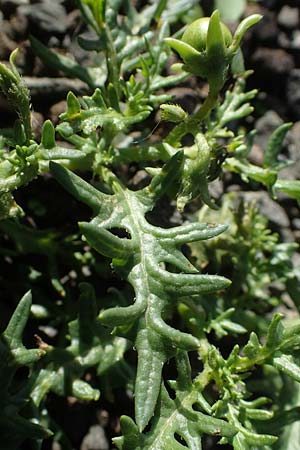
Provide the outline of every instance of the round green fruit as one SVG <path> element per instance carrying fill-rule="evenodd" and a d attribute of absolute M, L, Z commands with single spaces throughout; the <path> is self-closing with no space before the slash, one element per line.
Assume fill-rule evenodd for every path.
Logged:
<path fill-rule="evenodd" d="M 209 25 L 210 17 L 204 17 L 199 19 L 198 19 L 190 24 L 186 29 L 181 39 L 182 41 L 191 46 L 195 49 L 200 52 L 204 51 L 206 49 L 207 35 Z M 230 31 L 224 23 L 220 22 L 225 44 L 226 47 L 230 45 L 232 41 L 232 36 Z"/>

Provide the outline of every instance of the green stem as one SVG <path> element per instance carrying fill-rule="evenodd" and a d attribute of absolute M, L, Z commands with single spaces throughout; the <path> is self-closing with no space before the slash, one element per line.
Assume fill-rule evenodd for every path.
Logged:
<path fill-rule="evenodd" d="M 166 140 L 167 143 L 175 147 L 180 145 L 181 140 L 185 134 L 190 133 L 194 135 L 199 132 L 199 126 L 204 119 L 208 116 L 212 109 L 216 106 L 218 99 L 218 91 L 214 90 L 210 87 L 208 95 L 204 102 L 200 108 L 196 113 L 189 117 L 184 121 L 175 126 L 168 136 Z"/>
<path fill-rule="evenodd" d="M 30 107 L 29 101 L 28 104 L 25 104 L 21 112 L 20 110 L 21 119 L 23 122 L 25 135 L 26 137 L 26 145 L 29 145 L 32 138 L 31 118 Z"/>
<path fill-rule="evenodd" d="M 194 128 L 196 128 L 198 124 L 202 122 L 216 105 L 218 100 L 218 93 L 214 92 L 210 89 L 209 93 L 203 104 L 199 110 L 195 113 L 195 115 L 191 117 L 191 123 L 192 127 L 194 124 Z M 198 129 L 197 132 L 198 134 Z"/>

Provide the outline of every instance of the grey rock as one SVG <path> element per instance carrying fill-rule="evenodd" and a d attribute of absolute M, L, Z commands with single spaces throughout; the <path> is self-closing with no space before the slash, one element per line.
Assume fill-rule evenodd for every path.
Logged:
<path fill-rule="evenodd" d="M 285 31 L 281 31 L 278 35 L 278 43 L 281 48 L 286 49 L 290 49 L 292 44 L 291 40 L 290 38 Z"/>
<path fill-rule="evenodd" d="M 51 326 L 39 326 L 38 329 L 44 333 L 47 336 L 52 339 L 56 337 L 58 333 L 58 330 Z"/>
<path fill-rule="evenodd" d="M 268 11 L 264 11 L 263 18 L 261 22 L 260 21 L 260 26 L 253 28 L 253 34 L 258 41 L 262 45 L 269 46 L 276 45 L 277 41 L 278 35 L 279 30 L 277 25 L 276 16 L 273 12 Z"/>
<path fill-rule="evenodd" d="M 67 109 L 67 104 L 66 100 L 62 100 L 52 105 L 49 111 L 49 117 L 52 122 L 56 125 L 58 123 L 58 119 L 60 115 L 60 114 L 64 113 Z"/>
<path fill-rule="evenodd" d="M 40 30 L 47 33 L 52 34 L 65 34 L 68 24 L 67 14 L 65 8 L 61 5 L 59 1 L 44 0 L 43 2 L 40 2 L 33 5 L 26 5 L 18 7 L 18 12 L 25 15 L 29 20 L 33 24 Z"/>
<path fill-rule="evenodd" d="M 209 184 L 209 191 L 211 195 L 214 199 L 217 199 L 221 197 L 224 192 L 224 185 L 221 179 L 216 179 Z"/>
<path fill-rule="evenodd" d="M 260 213 L 266 217 L 271 222 L 281 228 L 287 228 L 291 225 L 288 217 L 283 208 L 276 202 L 271 199 L 268 193 L 264 191 L 260 191 L 256 192 L 248 191 L 250 192 L 240 192 L 240 196 L 247 202 L 255 202 L 256 205 Z"/>
<path fill-rule="evenodd" d="M 295 65 L 292 55 L 291 55 L 282 49 L 275 48 L 259 47 L 254 53 L 252 57 L 253 64 L 254 64 L 258 73 L 265 79 L 270 83 L 270 76 L 283 76 L 288 75 Z"/>
<path fill-rule="evenodd" d="M 9 58 L 10 53 L 16 48 L 16 44 L 6 33 L 1 30 L 0 33 L 0 60 L 4 60 Z"/>
<path fill-rule="evenodd" d="M 52 450 L 62 450 L 62 448 L 59 442 L 54 442 L 52 445 Z"/>
<path fill-rule="evenodd" d="M 294 218 L 292 222 L 293 226 L 295 229 L 300 230 L 300 218 Z"/>
<path fill-rule="evenodd" d="M 0 6 L 4 8 L 9 5 L 10 5 L 17 7 L 23 5 L 29 5 L 30 1 L 31 0 L 1 0 L 0 5 Z"/>
<path fill-rule="evenodd" d="M 267 144 L 269 138 L 272 132 L 279 126 L 283 123 L 283 122 L 279 115 L 273 110 L 269 110 L 260 118 L 256 121 L 255 126 L 257 133 L 254 140 L 254 143 L 263 150 L 264 150 Z"/>
<path fill-rule="evenodd" d="M 300 30 L 294 30 L 293 33 L 292 37 L 291 48 L 296 49 L 300 49 Z"/>
<path fill-rule="evenodd" d="M 182 214 L 178 211 L 176 207 L 174 207 L 174 209 L 173 213 L 170 218 L 170 224 L 173 226 L 177 226 L 182 224 L 183 223 L 183 219 Z"/>
<path fill-rule="evenodd" d="M 88 93 L 89 91 L 85 83 L 79 80 L 66 78 L 67 77 L 32 77 L 24 76 L 23 81 L 30 91 L 32 99 L 38 97 L 45 98 L 51 97 L 52 98 L 61 97 L 65 98 L 66 94 L 71 91 L 78 95 L 83 95 Z"/>
<path fill-rule="evenodd" d="M 295 50 L 295 49 L 299 50 L 300 48 L 300 29 L 296 29 L 291 32 L 287 33 L 283 31 L 279 33 L 278 38 L 278 43 L 280 47 L 284 49 Z"/>
<path fill-rule="evenodd" d="M 35 137 L 36 138 L 40 139 L 42 130 L 42 127 L 45 120 L 43 115 L 39 112 L 35 111 L 31 111 L 31 124 L 33 133 Z"/>
<path fill-rule="evenodd" d="M 27 33 L 28 27 L 28 21 L 27 19 L 24 15 L 16 14 L 15 15 L 11 17 L 10 22 L 11 30 L 11 34 L 13 38 L 19 40 L 25 38 Z"/>
<path fill-rule="evenodd" d="M 99 425 L 94 425 L 89 428 L 88 434 L 87 434 L 84 438 L 81 445 L 80 450 L 109 450 L 109 444 L 104 431 L 103 427 Z"/>
<path fill-rule="evenodd" d="M 298 8 L 294 8 L 287 5 L 284 5 L 281 9 L 278 15 L 277 20 L 279 25 L 288 29 L 294 29 L 298 27 L 299 25 L 299 12 Z"/>
<path fill-rule="evenodd" d="M 287 81 L 287 98 L 288 106 L 293 115 L 295 120 L 299 120 L 300 118 L 300 68 L 296 68 L 291 71 Z"/>

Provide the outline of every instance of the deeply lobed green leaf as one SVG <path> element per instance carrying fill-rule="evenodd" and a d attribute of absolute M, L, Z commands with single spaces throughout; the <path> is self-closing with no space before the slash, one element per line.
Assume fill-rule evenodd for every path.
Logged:
<path fill-rule="evenodd" d="M 192 336 L 175 329 L 166 323 L 165 318 L 166 312 L 175 308 L 174 295 L 176 295 L 176 301 L 185 296 L 197 295 L 202 292 L 211 292 L 222 289 L 229 285 L 229 281 L 220 276 L 199 274 L 178 247 L 185 243 L 213 237 L 222 232 L 227 227 L 215 225 L 190 224 L 168 229 L 164 229 L 153 226 L 146 220 L 145 215 L 154 205 L 155 199 L 159 197 L 169 184 L 169 179 L 175 177 L 182 161 L 176 156 L 167 164 L 168 168 L 155 178 L 147 189 L 136 193 L 125 189 L 120 184 L 114 185 L 115 195 L 103 194 L 75 175 L 52 163 L 52 171 L 59 182 L 79 199 L 92 207 L 95 215 L 91 222 L 80 224 L 81 229 L 88 242 L 100 253 L 112 259 L 115 270 L 133 286 L 135 293 L 135 304 L 125 307 L 117 307 L 103 311 L 100 315 L 100 321 L 110 326 L 133 326 L 137 328 L 136 345 L 139 358 L 135 392 L 136 421 L 140 429 L 144 429 L 154 412 L 160 384 L 162 366 L 173 355 L 176 348 L 190 350 L 199 347 L 199 341 Z M 110 232 L 116 227 L 122 227 L 131 237 L 122 239 Z M 176 269 L 174 274 L 165 267 L 169 264 Z"/>

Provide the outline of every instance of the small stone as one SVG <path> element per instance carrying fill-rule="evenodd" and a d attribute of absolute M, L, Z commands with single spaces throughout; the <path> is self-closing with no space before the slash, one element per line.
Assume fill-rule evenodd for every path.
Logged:
<path fill-rule="evenodd" d="M 287 228 L 291 225 L 289 219 L 283 208 L 276 202 L 271 199 L 268 193 L 264 191 L 260 191 L 256 192 L 248 191 L 250 192 L 240 192 L 240 196 L 247 202 L 254 202 L 258 209 L 260 213 L 264 216 L 271 222 L 281 228 Z"/>
<path fill-rule="evenodd" d="M 65 98 L 67 94 L 70 90 L 77 95 L 83 95 L 88 93 L 88 88 L 86 84 L 80 80 L 67 78 L 68 77 L 34 77 L 24 76 L 23 81 L 30 91 L 31 97 L 33 100 L 42 98 L 46 101 L 50 98 L 54 101 L 58 101 L 62 98 Z"/>
<path fill-rule="evenodd" d="M 267 93 L 270 93 L 274 99 L 278 98 L 280 99 L 279 106 L 281 109 L 286 106 L 286 103 L 282 102 L 282 98 L 284 97 L 286 88 L 287 79 L 291 71 L 295 66 L 295 62 L 293 56 L 283 49 L 262 47 L 258 47 L 253 54 L 251 64 L 254 71 L 256 86 Z"/>
<path fill-rule="evenodd" d="M 13 36 L 14 39 L 18 39 L 18 40 L 23 38 L 26 37 L 27 32 L 28 28 L 28 22 L 27 18 L 23 15 L 19 14 L 16 14 L 11 18 L 10 23 L 11 27 Z"/>
<path fill-rule="evenodd" d="M 253 28 L 253 34 L 255 38 L 261 45 L 266 46 L 272 46 L 276 45 L 279 31 L 278 28 L 275 13 L 268 11 L 266 11 L 263 16 L 263 18 L 258 26 Z"/>
<path fill-rule="evenodd" d="M 295 218 L 292 220 L 292 224 L 295 229 L 300 230 L 300 220 L 299 218 Z"/>
<path fill-rule="evenodd" d="M 254 140 L 255 144 L 261 149 L 265 149 L 270 136 L 274 130 L 280 126 L 283 122 L 279 115 L 275 111 L 271 110 L 266 112 L 263 116 L 256 121 L 255 126 L 257 133 Z"/>
<path fill-rule="evenodd" d="M 286 32 L 282 31 L 281 31 L 278 36 L 278 43 L 280 47 L 284 49 L 288 49 L 290 48 L 292 43 L 291 42 L 290 36 L 288 36 Z"/>
<path fill-rule="evenodd" d="M 288 78 L 287 85 L 287 98 L 288 106 L 290 110 L 294 116 L 293 119 L 295 120 L 299 120 L 300 118 L 300 88 L 299 90 L 300 82 L 300 68 L 296 68 L 291 71 L 291 72 Z"/>
<path fill-rule="evenodd" d="M 284 5 L 281 9 L 278 15 L 277 20 L 279 25 L 290 30 L 295 29 L 299 26 L 299 12 L 298 8 L 294 8 L 287 5 Z"/>
<path fill-rule="evenodd" d="M 66 111 L 67 107 L 67 103 L 66 100 L 62 100 L 52 105 L 49 111 L 49 117 L 51 121 L 55 124 L 59 123 L 58 122 L 59 115 Z"/>
<path fill-rule="evenodd" d="M 224 192 L 224 186 L 222 180 L 218 179 L 216 179 L 209 184 L 209 191 L 211 195 L 214 199 L 218 199 L 221 198 L 221 197 Z"/>
<path fill-rule="evenodd" d="M 51 326 L 42 326 L 42 325 L 37 328 L 44 333 L 44 334 L 50 338 L 55 338 L 57 335 L 58 334 L 58 330 L 55 328 Z"/>
<path fill-rule="evenodd" d="M 44 1 L 30 5 L 26 5 L 18 7 L 18 12 L 25 15 L 28 19 L 30 23 L 41 31 L 51 34 L 58 34 L 60 35 L 65 33 L 68 24 L 66 11 L 59 1 L 44 0 Z"/>
<path fill-rule="evenodd" d="M 31 125 L 33 133 L 36 138 L 40 138 L 43 124 L 44 123 L 44 119 L 43 115 L 39 112 L 35 111 L 32 111 L 31 114 Z"/>
<path fill-rule="evenodd" d="M 148 181 L 149 183 L 149 174 L 144 170 L 140 170 L 138 171 L 137 171 L 131 180 L 131 184 L 136 187 L 138 186 L 145 185 Z"/>
<path fill-rule="evenodd" d="M 15 7 L 23 5 L 29 5 L 30 1 L 31 0 L 2 0 L 1 3 L 1 7 L 5 9 L 9 6 L 13 6 Z"/>
<path fill-rule="evenodd" d="M 103 427 L 99 425 L 94 425 L 89 428 L 88 434 L 87 434 L 84 438 L 81 445 L 80 450 L 109 450 L 109 444 L 104 431 Z"/>
<path fill-rule="evenodd" d="M 293 31 L 292 37 L 291 48 L 299 50 L 300 48 L 300 30 L 295 30 L 296 31 Z"/>
<path fill-rule="evenodd" d="M 269 78 L 270 73 L 274 73 L 276 75 L 287 75 L 294 67 L 294 61 L 292 56 L 282 49 L 275 49 L 264 47 L 260 47 L 253 53 L 253 62 L 257 68 L 259 73 L 268 72 L 264 76 Z"/>
<path fill-rule="evenodd" d="M 52 450 L 62 450 L 62 448 L 59 442 L 55 441 L 52 445 Z"/>
<path fill-rule="evenodd" d="M 47 45 L 49 49 L 50 48 L 55 48 L 55 47 L 59 48 L 60 44 L 60 40 L 55 36 L 51 36 L 49 40 Z"/>
<path fill-rule="evenodd" d="M 11 39 L 10 38 L 5 32 L 1 30 L 0 33 L 0 60 L 6 60 L 9 58 L 10 54 L 17 46 L 16 42 Z"/>
<path fill-rule="evenodd" d="M 300 48 L 300 30 L 296 29 L 291 32 L 290 31 L 287 33 L 283 31 L 279 33 L 278 39 L 278 43 L 280 47 L 284 49 L 288 49 L 299 50 Z"/>

